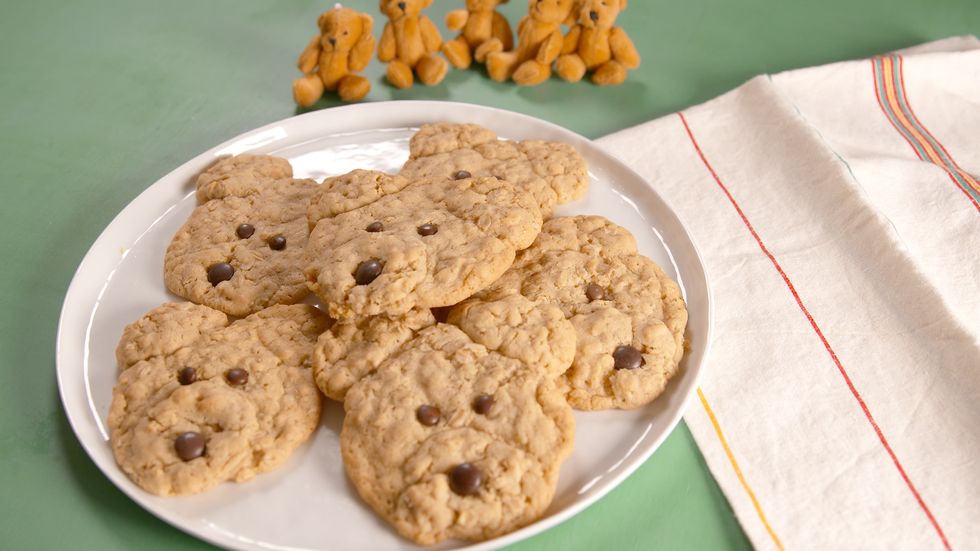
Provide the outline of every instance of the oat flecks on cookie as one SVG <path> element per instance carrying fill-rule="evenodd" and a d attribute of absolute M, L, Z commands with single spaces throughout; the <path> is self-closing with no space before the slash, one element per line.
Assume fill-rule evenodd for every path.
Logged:
<path fill-rule="evenodd" d="M 588 185 L 587 163 L 574 147 L 564 143 L 535 140 L 512 141 L 499 139 L 491 130 L 473 124 L 439 123 L 423 125 L 410 141 L 410 158 L 401 171 L 402 176 L 412 179 L 444 179 L 457 177 L 461 172 L 475 177 L 492 176 L 509 182 L 518 188 L 530 192 L 535 198 L 544 216 L 548 217 L 557 205 L 576 200 L 584 196 Z"/>
<path fill-rule="evenodd" d="M 173 238 L 166 252 L 164 264 L 164 278 L 168 289 L 180 296 L 234 316 L 244 316 L 275 304 L 293 304 L 308 294 L 301 261 L 309 233 L 305 215 L 308 203 L 317 186 L 313 180 L 293 179 L 291 166 L 286 160 L 270 156 L 241 155 L 221 160 L 200 175 L 197 181 L 197 197 L 200 204 Z"/>
<path fill-rule="evenodd" d="M 574 416 L 554 378 L 568 367 L 574 353 L 575 331 L 555 305 L 534 305 L 520 296 L 510 296 L 497 305 L 476 306 L 457 313 L 458 326 L 439 323 L 422 328 L 349 388 L 344 402 L 346 414 L 341 435 L 341 451 L 349 477 L 364 500 L 404 536 L 420 544 L 434 544 L 446 539 L 483 540 L 507 533 L 538 519 L 554 497 L 560 465 L 573 449 Z M 330 369 L 351 371 L 349 365 L 334 364 Z"/>
<path fill-rule="evenodd" d="M 687 320 L 687 311 L 679 288 L 656 263 L 638 253 L 634 238 L 627 230 L 599 216 L 556 217 L 546 222 L 535 243 L 520 254 L 511 269 L 478 296 L 478 300 L 487 301 L 514 294 L 522 295 L 534 301 L 558 305 L 575 328 L 577 336 L 576 358 L 560 380 L 569 401 L 576 408 L 587 410 L 638 407 L 650 402 L 662 393 L 668 381 L 675 373 L 684 351 L 683 336 Z M 469 307 L 465 301 L 459 308 Z"/>
<path fill-rule="evenodd" d="M 114 457 L 121 468 L 141 489 L 162 496 L 199 493 L 228 480 L 242 482 L 282 464 L 313 432 L 319 421 L 321 402 L 310 367 L 314 341 L 328 326 L 329 320 L 310 305 L 274 306 L 230 324 L 224 315 L 205 306 L 189 304 L 165 304 L 126 328 L 116 351 L 122 370 L 114 390 L 108 418 Z"/>
<path fill-rule="evenodd" d="M 440 180 L 414 180 L 372 171 L 356 170 L 348 174 L 327 179 L 310 201 L 309 220 L 313 227 L 306 252 L 306 275 L 310 289 L 321 299 L 333 318 L 345 318 L 403 314 L 413 309 L 453 305 L 493 282 L 510 266 L 517 251 L 530 245 L 541 228 L 542 218 L 539 207 L 531 194 L 495 177 L 469 177 Z"/>

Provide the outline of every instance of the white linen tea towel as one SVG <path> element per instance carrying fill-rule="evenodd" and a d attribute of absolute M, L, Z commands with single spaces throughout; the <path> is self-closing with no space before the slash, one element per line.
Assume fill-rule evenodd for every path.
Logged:
<path fill-rule="evenodd" d="M 701 251 L 712 290 L 716 318 L 705 378 L 685 418 L 706 460 L 753 544 L 760 549 L 980 549 L 980 144 L 980 41 L 964 36 L 881 57 L 758 77 L 713 101 L 600 139 L 599 143 L 645 176 L 681 217 Z"/>

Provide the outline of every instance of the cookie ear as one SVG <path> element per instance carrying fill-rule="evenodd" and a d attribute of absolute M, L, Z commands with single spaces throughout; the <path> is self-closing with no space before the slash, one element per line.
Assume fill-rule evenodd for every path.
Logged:
<path fill-rule="evenodd" d="M 552 304 L 537 304 L 518 294 L 513 294 L 490 301 L 475 299 L 468 300 L 451 309 L 447 322 L 456 325 L 474 341 L 502 355 L 522 361 L 545 376 L 555 379 L 567 370 L 574 358 L 576 345 L 575 330 L 559 308 Z"/>

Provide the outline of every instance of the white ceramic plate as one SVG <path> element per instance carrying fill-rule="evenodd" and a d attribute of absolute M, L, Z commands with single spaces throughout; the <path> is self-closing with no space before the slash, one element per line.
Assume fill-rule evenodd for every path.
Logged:
<path fill-rule="evenodd" d="M 586 199 L 559 208 L 558 214 L 601 214 L 633 231 L 642 253 L 657 261 L 683 287 L 690 314 L 687 336 L 691 345 L 679 372 L 659 399 L 640 410 L 577 413 L 576 449 L 563 466 L 555 500 L 542 520 L 511 534 L 469 548 L 492 549 L 527 538 L 571 517 L 614 488 L 649 457 L 679 421 L 685 405 L 696 389 L 709 338 L 711 312 L 708 287 L 698 253 L 677 217 L 656 193 L 657 182 L 648 182 L 582 136 L 541 120 L 502 110 L 459 103 L 402 101 L 353 105 L 298 116 L 243 134 L 196 157 L 153 184 L 122 211 L 99 236 L 79 266 L 64 301 L 57 340 L 57 372 L 62 401 L 76 435 L 94 462 L 119 488 L 147 510 L 182 530 L 224 547 L 244 549 L 399 549 L 412 548 L 360 501 L 345 476 L 339 452 L 342 405 L 327 400 L 321 425 L 310 443 L 299 449 L 284 467 L 243 484 L 229 483 L 202 495 L 162 499 L 139 490 L 116 466 L 107 440 L 106 417 L 117 372 L 113 351 L 124 327 L 161 303 L 180 299 L 166 292 L 162 278 L 164 249 L 195 206 L 193 187 L 196 175 L 218 157 L 246 152 L 273 154 L 290 159 L 297 177 L 321 178 L 359 168 L 397 171 L 406 158 L 409 135 L 423 122 L 474 122 L 494 130 L 503 138 L 555 140 L 573 144 L 588 160 L 591 183 Z M 438 548 L 460 548 L 462 542 L 447 542 Z"/>

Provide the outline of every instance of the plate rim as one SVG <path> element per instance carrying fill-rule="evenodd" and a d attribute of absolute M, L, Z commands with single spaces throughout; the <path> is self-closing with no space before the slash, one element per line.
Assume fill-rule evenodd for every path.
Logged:
<path fill-rule="evenodd" d="M 113 485 L 144 510 L 178 530 L 212 544 L 224 547 L 247 548 L 242 541 L 191 525 L 148 502 L 149 494 L 142 494 L 137 486 L 120 482 L 125 476 L 113 462 L 117 472 L 110 473 L 98 460 L 90 447 L 96 443 L 86 441 L 80 434 L 81 417 L 68 406 L 71 401 L 66 395 L 66 363 L 63 359 L 67 317 L 73 297 L 80 292 L 84 268 L 94 261 L 96 245 L 120 224 L 125 213 L 135 204 L 142 202 L 161 181 L 171 179 L 203 160 L 212 160 L 249 137 L 259 135 L 286 124 L 301 124 L 307 120 L 312 121 L 343 111 L 404 109 L 419 108 L 418 119 L 440 115 L 440 121 L 459 121 L 449 109 L 439 114 L 439 107 L 451 106 L 455 109 L 470 109 L 512 117 L 557 133 L 572 136 L 578 142 L 599 151 L 607 160 L 646 184 L 646 191 L 652 194 L 666 207 L 684 238 L 700 270 L 697 283 L 705 290 L 705 329 L 702 351 L 695 365 L 690 365 L 690 356 L 686 369 L 694 371 L 690 387 L 681 398 L 680 406 L 668 421 L 667 430 L 643 446 L 638 452 L 616 475 L 604 480 L 600 487 L 557 512 L 497 538 L 475 543 L 465 542 L 458 550 L 485 551 L 510 545 L 544 532 L 575 516 L 607 495 L 641 467 L 676 428 L 690 404 L 703 377 L 712 342 L 714 306 L 710 284 L 702 255 L 690 232 L 670 204 L 657 192 L 652 183 L 603 146 L 566 127 L 523 113 L 490 106 L 461 102 L 433 100 L 395 100 L 344 105 L 292 115 L 240 133 L 194 156 L 153 181 L 115 214 L 89 246 L 74 272 L 61 305 L 56 333 L 55 368 L 60 402 L 75 437 L 90 460 Z M 660 238 L 681 280 L 680 268 L 666 242 Z"/>

